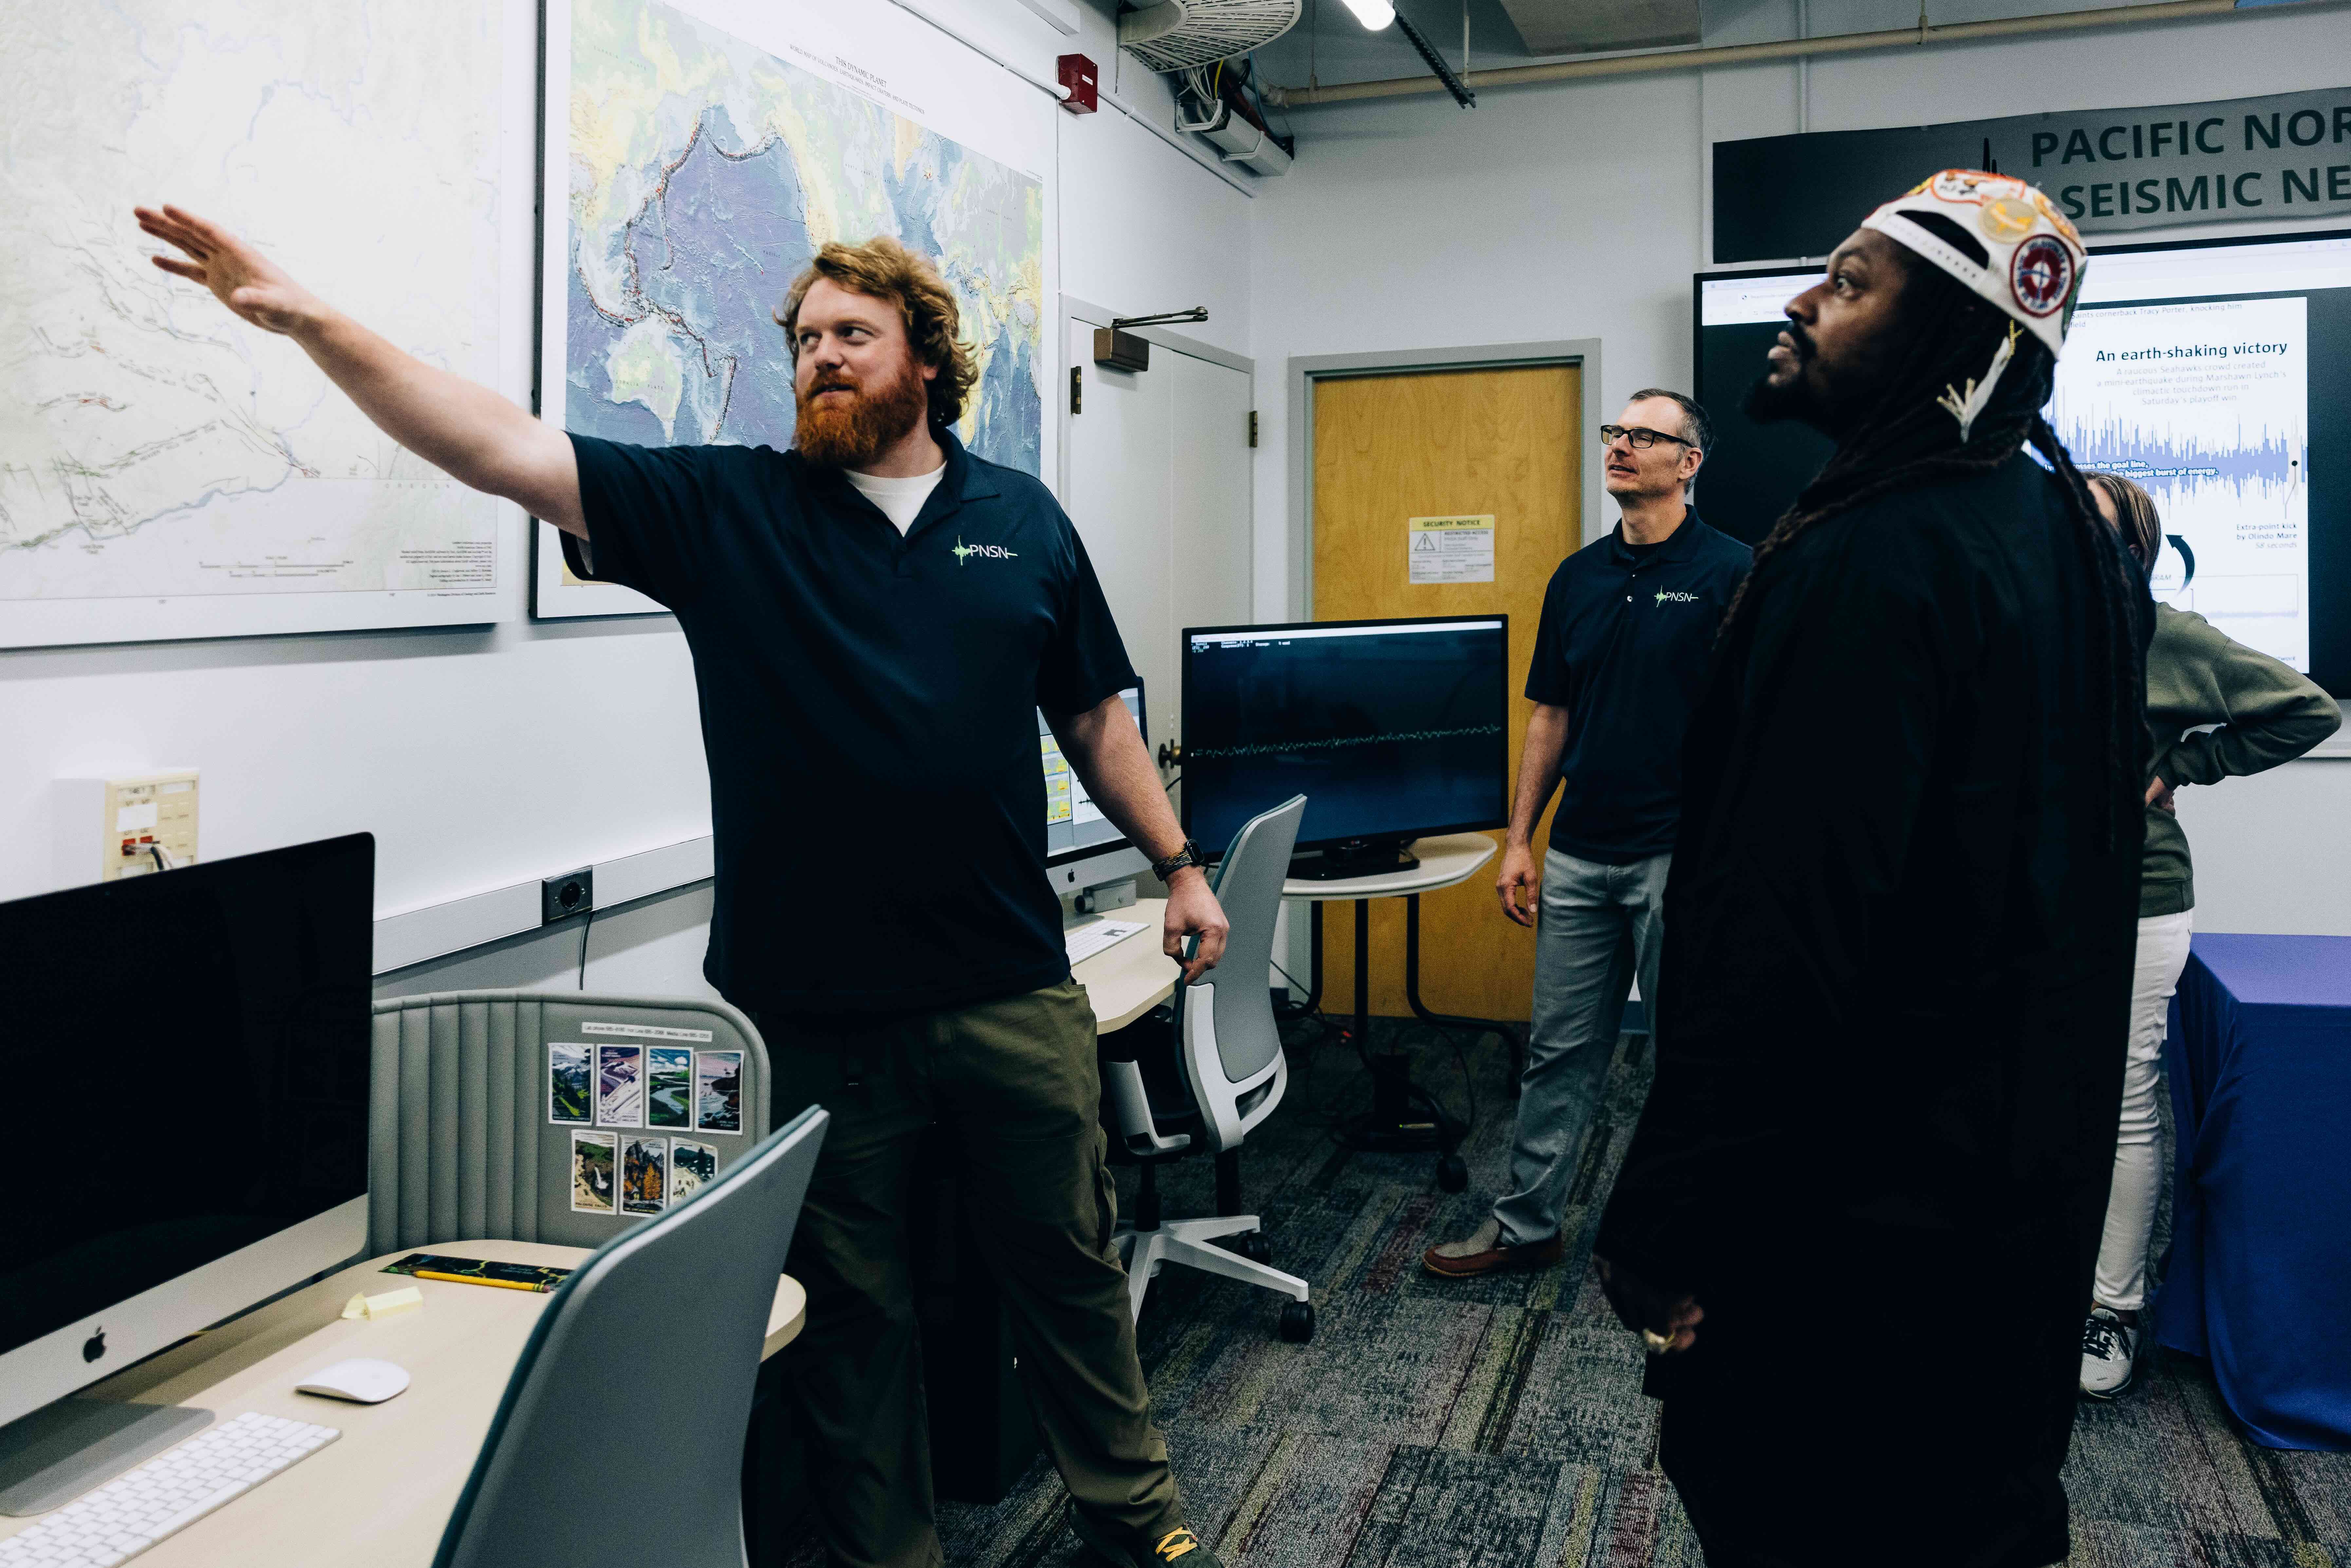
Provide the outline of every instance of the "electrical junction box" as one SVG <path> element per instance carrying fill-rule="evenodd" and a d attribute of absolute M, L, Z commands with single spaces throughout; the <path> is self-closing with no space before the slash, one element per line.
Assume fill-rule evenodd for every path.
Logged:
<path fill-rule="evenodd" d="M 1059 84 L 1070 93 L 1061 105 L 1069 113 L 1088 114 L 1098 111 L 1098 67 L 1085 55 L 1073 53 L 1060 56 L 1057 62 Z"/>
<path fill-rule="evenodd" d="M 575 915 L 593 912 L 594 906 L 592 866 L 542 879 L 542 925 L 553 924 Z"/>
<path fill-rule="evenodd" d="M 59 779 L 55 786 L 59 806 L 57 874 L 61 885 L 75 885 L 153 873 L 161 869 L 154 851 L 161 849 L 172 866 L 193 864 L 198 858 L 198 770 L 173 768 L 122 777 Z"/>
<path fill-rule="evenodd" d="M 1096 363 L 1121 370 L 1138 372 L 1148 370 L 1150 344 L 1140 337 L 1112 328 L 1098 328 L 1093 334 L 1093 356 Z"/>

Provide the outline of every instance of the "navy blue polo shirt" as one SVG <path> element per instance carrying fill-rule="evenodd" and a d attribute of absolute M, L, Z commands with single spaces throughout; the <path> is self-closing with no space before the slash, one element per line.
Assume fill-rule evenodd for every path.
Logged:
<path fill-rule="evenodd" d="M 1069 975 L 1058 901 L 1044 872 L 1046 799 L 1034 710 L 1064 715 L 1092 708 L 1135 681 L 1098 581 L 1071 524 L 1039 480 L 970 455 L 949 431 L 937 431 L 947 469 L 905 536 L 834 470 L 765 446 L 699 445 L 649 448 L 573 435 L 594 578 L 639 589 L 675 612 L 694 661 L 711 786 L 716 894 L 705 974 L 737 1006 L 789 1012 L 875 1012 L 956 1007 L 1057 985 Z M 581 768 L 627 768 L 624 752 L 579 758 Z M 582 576 L 578 540 L 566 537 L 566 557 Z"/>
<path fill-rule="evenodd" d="M 1548 584 L 1525 694 L 1533 702 L 1568 709 L 1569 727 L 1561 766 L 1561 798 L 1552 821 L 1550 847 L 1582 860 L 1621 865 L 1671 851 L 1677 821 L 1681 744 L 1709 664 L 1713 641 L 1733 592 L 1751 563 L 1749 547 L 1703 524 L 1693 509 L 1671 536 L 1653 547 L 1629 547 L 1621 527 L 1563 560 Z"/>

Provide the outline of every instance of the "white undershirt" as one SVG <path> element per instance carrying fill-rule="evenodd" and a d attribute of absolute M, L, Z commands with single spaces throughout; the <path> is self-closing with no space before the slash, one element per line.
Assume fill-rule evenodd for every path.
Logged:
<path fill-rule="evenodd" d="M 843 469 L 850 483 L 889 518 L 903 535 L 906 533 L 943 476 L 945 463 L 926 475 L 911 477 L 887 477 Z"/>

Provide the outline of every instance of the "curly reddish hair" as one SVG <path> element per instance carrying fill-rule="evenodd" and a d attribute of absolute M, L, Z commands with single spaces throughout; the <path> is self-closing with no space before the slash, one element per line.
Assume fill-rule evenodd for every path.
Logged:
<path fill-rule="evenodd" d="M 833 240 L 823 245 L 811 263 L 795 278 L 773 318 L 784 329 L 790 356 L 797 363 L 797 319 L 808 291 L 820 277 L 851 292 L 890 301 L 898 307 L 917 361 L 937 371 L 928 387 L 929 413 L 934 423 L 951 426 L 959 420 L 978 371 L 971 349 L 959 336 L 959 308 L 952 290 L 934 265 L 889 236 L 875 236 L 855 246 Z"/>

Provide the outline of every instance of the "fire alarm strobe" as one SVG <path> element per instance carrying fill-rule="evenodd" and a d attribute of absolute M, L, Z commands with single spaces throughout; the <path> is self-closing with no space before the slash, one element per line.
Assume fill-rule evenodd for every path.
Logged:
<path fill-rule="evenodd" d="M 1069 92 L 1061 106 L 1073 114 L 1095 113 L 1098 109 L 1098 68 L 1089 57 L 1074 53 L 1059 56 L 1057 63 L 1059 84 Z"/>

